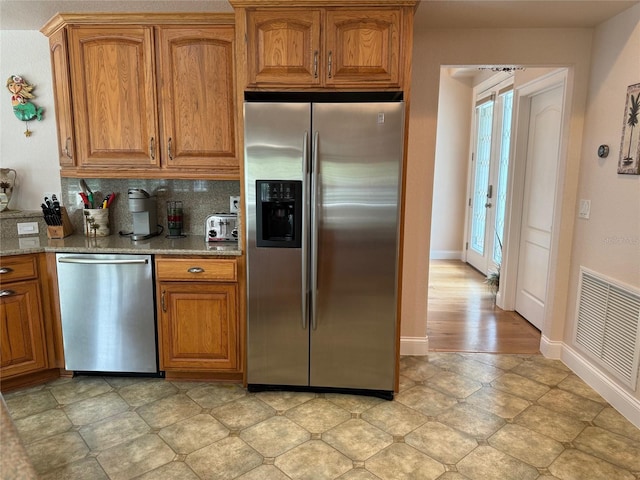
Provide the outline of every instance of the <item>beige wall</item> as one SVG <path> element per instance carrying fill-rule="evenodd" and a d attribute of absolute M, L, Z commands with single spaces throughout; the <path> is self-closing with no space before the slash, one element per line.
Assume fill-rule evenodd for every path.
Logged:
<path fill-rule="evenodd" d="M 571 252 L 577 181 L 575 174 L 580 168 L 583 119 L 589 69 L 592 29 L 439 29 L 415 33 L 406 193 L 407 199 L 404 250 L 405 258 L 403 276 L 402 319 L 402 337 L 426 338 L 428 277 L 434 174 L 440 71 L 441 65 L 514 64 L 544 67 L 570 67 L 568 84 L 571 95 L 571 117 L 568 129 L 568 153 L 566 164 L 567 175 L 562 198 L 558 199 L 560 203 L 561 219 L 557 252 L 558 264 L 552 266 L 556 289 L 554 297 L 549 301 L 552 321 L 543 333 L 551 339 L 560 340 L 563 334 L 569 276 L 569 260 Z"/>
<path fill-rule="evenodd" d="M 2 30 L 0 34 L 0 69 L 3 94 L 0 97 L 0 167 L 15 169 L 18 173 L 17 185 L 9 206 L 11 210 L 39 210 L 43 193 L 60 193 L 61 186 L 57 156 L 57 139 L 48 39 L 37 31 L 10 31 Z M 34 133 L 29 137 L 24 136 L 25 124 L 14 116 L 10 100 L 10 95 L 5 86 L 7 78 L 14 74 L 21 75 L 35 87 L 32 93 L 36 96 L 31 102 L 44 109 L 43 120 L 29 122 L 29 129 Z"/>
<path fill-rule="evenodd" d="M 596 28 L 593 43 L 593 52 L 581 157 L 582 167 L 579 172 L 578 198 L 591 199 L 591 214 L 588 220 L 576 219 L 571 259 L 567 319 L 564 331 L 564 342 L 572 345 L 573 331 L 575 322 L 577 290 L 580 265 L 640 290 L 640 175 L 617 175 L 627 85 L 640 83 L 640 4 L 632 8 Z M 604 159 L 597 158 L 597 149 L 602 143 L 610 146 L 610 155 Z M 635 398 L 640 399 L 640 387 L 636 387 Z M 634 129 L 634 135 L 640 135 L 640 125 Z"/>
<path fill-rule="evenodd" d="M 431 228 L 430 258 L 461 258 L 464 232 L 465 206 L 470 138 L 472 98 L 473 90 L 470 78 L 453 78 L 449 68 L 442 68 L 440 76 L 439 103 L 435 160 L 432 221 Z"/>

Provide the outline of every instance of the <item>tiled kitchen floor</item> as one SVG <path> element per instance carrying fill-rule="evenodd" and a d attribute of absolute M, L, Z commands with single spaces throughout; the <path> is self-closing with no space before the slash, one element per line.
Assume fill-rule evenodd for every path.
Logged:
<path fill-rule="evenodd" d="M 401 389 L 393 402 L 351 395 L 272 392 L 250 394 L 237 385 L 107 377 L 81 377 L 61 379 L 39 387 L 7 394 L 5 400 L 35 468 L 46 479 L 217 479 L 268 480 L 305 479 L 376 480 L 462 480 L 553 479 L 572 480 L 640 480 L 640 432 L 560 362 L 537 355 L 514 355 L 433 353 L 426 357 L 403 357 L 401 361 Z"/>

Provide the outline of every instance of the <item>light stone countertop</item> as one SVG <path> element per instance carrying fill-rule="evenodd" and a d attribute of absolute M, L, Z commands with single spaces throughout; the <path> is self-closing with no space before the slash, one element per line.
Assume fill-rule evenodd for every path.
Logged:
<path fill-rule="evenodd" d="M 75 234 L 62 239 L 49 239 L 42 235 L 38 236 L 25 236 L 17 238 L 10 238 L 2 237 L 0 245 L 0 255 L 4 256 L 13 255 L 45 252 L 68 253 L 94 253 L 192 255 L 231 256 L 241 256 L 242 252 L 236 242 L 206 242 L 202 236 L 191 235 L 176 239 L 168 239 L 164 234 L 144 240 L 133 241 L 128 237 L 115 234 L 104 237 L 86 237 L 82 235 Z"/>

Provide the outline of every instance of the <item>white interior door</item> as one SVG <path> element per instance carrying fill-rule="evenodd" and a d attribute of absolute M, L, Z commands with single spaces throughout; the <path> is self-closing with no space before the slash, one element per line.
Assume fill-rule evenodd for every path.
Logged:
<path fill-rule="evenodd" d="M 530 106 L 522 217 L 517 275 L 515 310 L 524 317 L 537 328 L 542 330 L 548 277 L 556 182 L 562 122 L 563 86 L 558 87 L 533 95 L 530 100 Z"/>

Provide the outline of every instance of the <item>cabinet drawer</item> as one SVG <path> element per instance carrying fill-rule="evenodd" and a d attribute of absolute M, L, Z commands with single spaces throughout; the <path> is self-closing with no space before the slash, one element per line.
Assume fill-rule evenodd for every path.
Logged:
<path fill-rule="evenodd" d="M 37 278 L 37 260 L 35 255 L 26 256 L 4 257 L 0 259 L 0 283 L 5 284 L 11 282 Z"/>
<path fill-rule="evenodd" d="M 233 282 L 237 282 L 237 265 L 235 259 L 223 259 L 183 258 L 169 259 L 165 258 L 163 259 L 156 259 L 156 275 L 158 279 L 167 280 L 173 280 L 200 281 L 204 280 Z"/>

